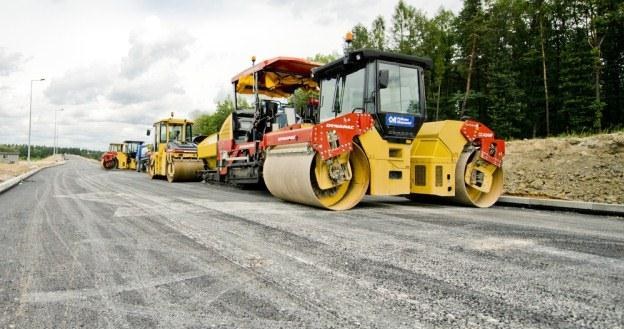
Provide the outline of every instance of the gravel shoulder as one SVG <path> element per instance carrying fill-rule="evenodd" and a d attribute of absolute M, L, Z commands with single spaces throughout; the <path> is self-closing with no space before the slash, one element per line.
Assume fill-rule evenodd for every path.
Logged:
<path fill-rule="evenodd" d="M 130 171 L 103 171 L 96 163 L 73 157 L 63 166 L 46 169 L 0 197 L 0 249 L 0 328 L 401 328 L 616 328 L 624 326 L 624 221 L 620 218 L 497 207 L 482 209 L 412 203 L 400 198 L 367 198 L 351 212 L 330 212 L 283 202 L 263 191 L 238 189 L 199 183 L 172 184 Z"/>

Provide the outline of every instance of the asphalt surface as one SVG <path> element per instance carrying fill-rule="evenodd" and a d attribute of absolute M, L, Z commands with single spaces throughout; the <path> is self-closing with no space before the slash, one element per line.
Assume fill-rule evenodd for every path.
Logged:
<path fill-rule="evenodd" d="M 624 328 L 624 219 L 617 218 L 500 207 L 481 209 L 435 204 L 420 204 L 397 198 L 370 198 L 348 212 L 330 212 L 282 202 L 259 190 L 245 190 L 199 183 L 170 183 L 130 171 L 105 171 L 95 162 L 73 157 L 67 164 L 42 171 L 0 196 L 0 328 L 533 328 Z"/>

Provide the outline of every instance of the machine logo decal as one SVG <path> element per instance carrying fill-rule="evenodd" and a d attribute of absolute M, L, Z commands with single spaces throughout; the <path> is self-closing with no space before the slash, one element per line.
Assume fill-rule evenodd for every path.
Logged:
<path fill-rule="evenodd" d="M 287 136 L 279 137 L 276 139 L 279 141 L 293 141 L 297 139 L 297 136 L 295 135 L 289 135 L 291 136 Z"/>
<path fill-rule="evenodd" d="M 385 121 L 387 126 L 408 127 L 414 127 L 415 125 L 415 119 L 413 116 L 409 116 L 393 114 L 388 114 Z"/>
<path fill-rule="evenodd" d="M 337 124 L 329 123 L 325 125 L 327 126 L 325 127 L 332 128 L 345 129 L 352 130 L 355 128 L 352 126 L 341 124 Z"/>

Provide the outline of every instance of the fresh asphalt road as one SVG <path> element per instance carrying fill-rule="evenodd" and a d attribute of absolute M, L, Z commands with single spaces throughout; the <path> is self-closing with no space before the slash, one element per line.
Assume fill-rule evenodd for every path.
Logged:
<path fill-rule="evenodd" d="M 197 183 L 170 183 L 130 171 L 105 171 L 95 162 L 73 157 L 65 165 L 44 170 L 0 196 L 0 328 L 420 328 L 622 328 L 624 324 L 624 219 L 620 218 L 496 207 L 489 209 L 420 204 L 397 198 L 368 198 L 352 211 L 331 212 L 283 202 L 265 192 Z"/>

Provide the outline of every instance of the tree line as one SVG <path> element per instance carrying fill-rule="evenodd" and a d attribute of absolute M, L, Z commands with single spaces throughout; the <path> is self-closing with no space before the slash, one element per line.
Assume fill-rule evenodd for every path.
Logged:
<path fill-rule="evenodd" d="M 441 8 L 433 17 L 427 17 L 424 12 L 400 0 L 389 20 L 379 15 L 369 26 L 359 23 L 353 27 L 353 48 L 373 48 L 433 58 L 434 67 L 426 76 L 428 111 L 430 120 L 454 119 L 464 116 L 473 117 L 489 125 L 501 136 L 521 138 L 567 133 L 621 129 L 624 125 L 624 3 L 620 0 L 465 0 L 461 11 L 457 14 Z"/>
<path fill-rule="evenodd" d="M 99 159 L 103 152 L 99 151 L 85 149 L 74 147 L 57 147 L 56 152 L 59 154 L 72 154 L 94 159 Z M 28 152 L 28 144 L 0 144 L 0 152 L 18 152 L 21 159 L 26 159 Z M 42 159 L 47 157 L 53 155 L 54 148 L 49 146 L 35 145 L 31 145 L 31 159 Z"/>

